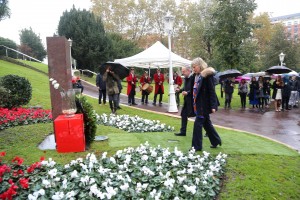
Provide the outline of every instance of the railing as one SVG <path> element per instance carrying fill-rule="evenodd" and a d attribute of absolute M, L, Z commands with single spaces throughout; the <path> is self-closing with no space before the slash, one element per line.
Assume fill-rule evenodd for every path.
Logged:
<path fill-rule="evenodd" d="M 41 61 L 37 59 L 27 55 L 21 52 L 6 46 L 2 45 L 0 45 L 0 47 L 4 47 L 6 50 L 6 57 L 8 57 L 8 50 L 10 50 L 16 52 L 18 54 L 20 54 L 24 57 L 28 58 L 30 61 L 33 60 L 41 63 L 43 61 Z"/>
<path fill-rule="evenodd" d="M 85 70 L 79 69 L 73 69 L 72 71 L 73 73 L 77 71 L 81 72 L 79 73 L 84 73 L 82 72 L 86 71 L 95 75 L 96 75 L 98 74 L 90 70 L 84 69 Z"/>

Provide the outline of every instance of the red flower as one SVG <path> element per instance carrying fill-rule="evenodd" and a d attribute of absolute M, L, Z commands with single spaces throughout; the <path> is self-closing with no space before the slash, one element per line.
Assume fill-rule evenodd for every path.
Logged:
<path fill-rule="evenodd" d="M 28 177 L 28 179 L 24 178 L 20 178 L 19 181 L 19 182 L 23 189 L 28 189 L 29 187 L 29 183 L 28 185 L 29 179 Z"/>
<path fill-rule="evenodd" d="M 5 172 L 10 172 L 10 167 L 6 166 L 8 165 L 3 165 L 1 166 L 0 167 L 0 177 L 2 177 Z"/>
<path fill-rule="evenodd" d="M 12 184 L 10 188 L 6 191 L 4 193 L 0 194 L 0 199 L 7 200 L 5 199 L 11 200 L 14 198 L 12 197 L 18 193 L 16 191 L 18 187 L 16 185 Z"/>
<path fill-rule="evenodd" d="M 18 164 L 16 165 L 21 165 L 22 164 L 24 160 L 21 158 L 17 156 L 12 160 L 12 162 L 16 162 Z"/>
<path fill-rule="evenodd" d="M 3 157 L 6 155 L 6 152 L 0 152 L 0 156 Z"/>

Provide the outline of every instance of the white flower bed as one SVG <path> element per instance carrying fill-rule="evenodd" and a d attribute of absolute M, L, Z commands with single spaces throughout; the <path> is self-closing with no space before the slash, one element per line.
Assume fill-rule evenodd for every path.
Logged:
<path fill-rule="evenodd" d="M 106 113 L 101 115 L 97 115 L 97 122 L 98 124 L 102 124 L 108 126 L 113 126 L 120 129 L 130 132 L 157 132 L 174 131 L 174 127 L 168 126 L 166 124 L 162 123 L 161 124 L 159 120 L 154 120 L 144 119 L 138 116 L 131 117 L 128 115 L 118 115 L 110 114 L 109 117 Z"/>
<path fill-rule="evenodd" d="M 223 174 L 227 155 L 220 153 L 213 159 L 208 152 L 203 152 L 202 156 L 198 155 L 192 150 L 185 154 L 175 148 L 171 153 L 168 148 L 152 147 L 146 142 L 135 149 L 131 147 L 123 150 L 119 150 L 113 157 L 107 157 L 107 152 L 103 153 L 101 158 L 98 160 L 94 154 L 88 154 L 85 159 L 79 158 L 71 162 L 63 167 L 56 164 L 53 160 L 43 161 L 42 164 L 45 169 L 44 175 L 37 180 L 35 180 L 35 184 L 29 192 L 28 199 L 81 199 L 187 199 L 213 199 L 218 194 L 219 190 L 220 178 Z"/>

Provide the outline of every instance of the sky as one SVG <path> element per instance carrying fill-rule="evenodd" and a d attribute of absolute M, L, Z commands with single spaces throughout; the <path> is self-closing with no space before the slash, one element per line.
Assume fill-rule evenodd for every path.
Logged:
<path fill-rule="evenodd" d="M 64 11 L 71 9 L 74 4 L 76 8 L 84 9 L 88 10 L 91 6 L 90 0 L 9 0 L 9 7 L 11 11 L 11 17 L 7 19 L 0 21 L 0 36 L 6 38 L 10 39 L 14 41 L 18 44 L 20 43 L 19 38 L 19 31 L 23 29 L 31 27 L 34 32 L 40 36 L 45 47 L 46 47 L 46 37 L 51 37 L 56 32 L 59 21 Z M 300 0 L 288 0 L 282 1 L 276 0 L 256 0 L 258 7 L 255 13 L 257 14 L 261 13 L 266 12 L 270 13 L 273 17 L 297 13 L 300 13 Z"/>

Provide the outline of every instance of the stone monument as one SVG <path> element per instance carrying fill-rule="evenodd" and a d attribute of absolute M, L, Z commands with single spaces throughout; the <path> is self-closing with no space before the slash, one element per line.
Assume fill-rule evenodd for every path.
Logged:
<path fill-rule="evenodd" d="M 48 65 L 48 72 L 49 78 L 55 79 L 65 91 L 72 88 L 72 83 L 71 81 L 72 77 L 70 55 L 71 48 L 68 40 L 64 37 L 46 37 L 47 43 Z M 51 101 L 53 121 L 58 117 L 58 115 L 62 114 L 62 99 L 59 91 L 54 88 L 49 80 L 49 82 Z"/>

